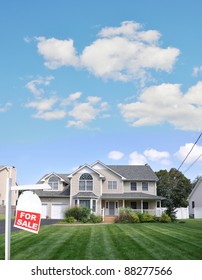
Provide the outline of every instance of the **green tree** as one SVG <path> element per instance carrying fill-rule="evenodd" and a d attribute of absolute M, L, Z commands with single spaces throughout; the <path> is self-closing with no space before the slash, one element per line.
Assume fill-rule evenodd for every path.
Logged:
<path fill-rule="evenodd" d="M 157 183 L 157 194 L 166 198 L 166 200 L 162 202 L 162 206 L 175 208 L 180 207 L 186 207 L 188 206 L 188 202 L 187 200 L 190 193 L 193 187 L 190 180 L 184 176 L 181 172 L 174 168 L 171 168 L 170 171 L 164 170 L 157 171 L 156 174 L 159 179 Z"/>

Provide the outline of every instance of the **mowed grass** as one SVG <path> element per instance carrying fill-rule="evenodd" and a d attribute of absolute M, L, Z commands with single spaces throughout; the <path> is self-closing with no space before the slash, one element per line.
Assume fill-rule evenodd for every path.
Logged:
<path fill-rule="evenodd" d="M 77 226 L 54 225 L 41 227 L 38 235 L 24 231 L 13 232 L 11 240 L 11 259 L 26 260 L 110 260 L 169 260 L 193 260 L 202 259 L 202 220 L 186 220 L 186 223 L 177 223 L 165 224 L 155 223 L 133 224 L 109 224 Z M 4 260 L 4 235 L 0 234 L 0 259 Z"/>

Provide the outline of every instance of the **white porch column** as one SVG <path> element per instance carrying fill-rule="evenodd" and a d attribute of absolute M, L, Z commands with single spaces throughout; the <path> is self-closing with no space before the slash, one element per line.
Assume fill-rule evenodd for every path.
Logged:
<path fill-rule="evenodd" d="M 125 208 L 125 200 L 123 200 L 123 208 Z"/>
<path fill-rule="evenodd" d="M 141 200 L 141 213 L 143 213 L 143 200 Z"/>

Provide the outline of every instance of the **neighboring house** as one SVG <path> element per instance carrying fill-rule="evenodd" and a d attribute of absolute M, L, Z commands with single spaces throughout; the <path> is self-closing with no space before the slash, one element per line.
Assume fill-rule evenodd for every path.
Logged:
<path fill-rule="evenodd" d="M 76 206 L 84 206 L 90 208 L 94 213 L 105 216 L 115 216 L 119 214 L 119 209 L 122 207 L 130 207 L 134 209 L 134 211 L 148 211 L 154 214 L 160 215 L 161 203 L 162 197 L 157 196 L 156 183 L 158 179 L 156 175 L 148 165 L 140 165 L 136 166 L 132 165 L 107 165 L 97 160 L 93 165 L 84 164 L 70 174 L 59 174 L 51 173 L 43 177 L 38 183 L 47 183 L 51 186 L 51 190 L 37 191 L 38 194 L 41 199 L 43 207 L 43 218 L 47 217 L 54 218 L 62 218 L 64 214 L 64 210 L 69 207 Z"/>
<path fill-rule="evenodd" d="M 202 178 L 200 178 L 190 194 L 188 198 L 189 204 L 189 214 L 191 217 L 198 218 L 202 218 Z"/>
<path fill-rule="evenodd" d="M 5 214 L 6 196 L 7 179 L 10 178 L 12 179 L 12 184 L 13 186 L 17 185 L 16 180 L 16 168 L 14 167 L 12 167 L 0 165 L 0 214 Z M 17 199 L 18 197 L 18 191 L 12 191 L 11 198 L 12 214 L 14 213 Z"/>

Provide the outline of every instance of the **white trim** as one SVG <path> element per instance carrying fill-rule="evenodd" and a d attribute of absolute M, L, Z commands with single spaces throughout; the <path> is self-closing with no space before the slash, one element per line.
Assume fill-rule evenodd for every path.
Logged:
<path fill-rule="evenodd" d="M 52 172 L 50 173 L 41 179 L 40 181 L 44 181 L 48 179 L 49 177 L 54 175 L 54 176 L 58 177 L 61 181 L 65 182 L 65 180 L 60 176 L 54 172 Z"/>
<path fill-rule="evenodd" d="M 97 164 L 99 163 L 100 164 L 104 167 L 112 172 L 120 177 L 121 177 L 122 180 L 127 180 L 127 179 L 112 169 L 100 161 L 98 160 L 90 166 L 92 166 L 92 167 Z"/>
<path fill-rule="evenodd" d="M 188 197 L 188 201 L 190 199 L 196 190 L 200 185 L 202 181 L 202 179 L 201 177 L 195 186 L 192 190 L 189 196 Z"/>
<path fill-rule="evenodd" d="M 72 176 L 83 169 L 83 168 L 87 167 L 88 168 L 99 175 L 99 177 L 104 179 L 106 177 L 104 176 L 95 169 L 93 169 L 90 165 L 86 164 L 82 166 L 77 169 L 66 177 L 68 178 L 72 178 Z"/>

